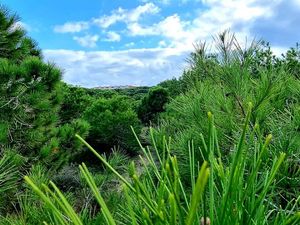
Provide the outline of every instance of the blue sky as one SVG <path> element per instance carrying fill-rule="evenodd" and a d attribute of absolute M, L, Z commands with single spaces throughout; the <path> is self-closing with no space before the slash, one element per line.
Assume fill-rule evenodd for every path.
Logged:
<path fill-rule="evenodd" d="M 190 52 L 193 51 L 193 43 L 202 40 L 211 40 L 212 35 L 229 28 L 243 41 L 245 37 L 268 40 L 273 47 L 274 52 L 278 54 L 300 41 L 300 33 L 298 28 L 300 23 L 300 0 L 160 0 L 129 0 L 58 0 L 2 0 L 1 2 L 12 10 L 18 13 L 22 19 L 20 25 L 27 29 L 28 35 L 34 38 L 42 49 L 46 60 L 57 64 L 64 72 L 63 79 L 68 83 L 88 87 L 115 85 L 154 85 L 165 79 L 179 76 L 187 65 L 185 60 Z"/>

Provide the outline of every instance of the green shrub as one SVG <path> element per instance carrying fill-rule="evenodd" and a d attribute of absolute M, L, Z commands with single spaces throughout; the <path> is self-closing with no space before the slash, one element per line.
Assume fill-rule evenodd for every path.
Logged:
<path fill-rule="evenodd" d="M 126 97 L 122 96 L 115 96 L 109 99 L 101 98 L 93 102 L 93 104 L 85 110 L 83 118 L 91 125 L 89 136 L 88 140 L 95 144 L 96 147 L 106 151 L 115 146 L 120 146 L 124 150 L 129 153 L 135 153 L 137 149 L 137 146 L 130 128 L 131 124 L 135 129 L 139 130 L 140 125 L 136 114 L 132 108 L 132 100 Z"/>
<path fill-rule="evenodd" d="M 86 108 L 92 104 L 92 101 L 96 99 L 92 97 L 91 97 L 86 89 L 79 87 L 73 87 L 66 84 L 63 85 L 63 89 L 64 97 L 61 106 L 59 114 L 61 119 L 61 123 L 66 123 L 70 122 L 75 119 L 79 119 L 82 118 L 83 113 Z"/>
<path fill-rule="evenodd" d="M 140 104 L 137 109 L 137 113 L 140 120 L 145 124 L 149 124 L 149 122 L 154 120 L 157 118 L 158 114 L 164 111 L 164 107 L 165 105 L 168 101 L 169 100 L 168 91 L 164 88 L 158 86 L 149 90 L 148 94 L 143 98 Z"/>

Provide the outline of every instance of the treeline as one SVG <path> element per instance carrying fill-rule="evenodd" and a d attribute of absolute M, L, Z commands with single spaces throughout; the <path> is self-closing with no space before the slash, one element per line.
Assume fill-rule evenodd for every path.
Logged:
<path fill-rule="evenodd" d="M 198 43 L 188 59 L 190 64 L 181 77 L 165 81 L 153 87 L 112 90 L 90 89 L 68 85 L 62 82 L 62 72 L 53 64 L 44 62 L 40 51 L 34 41 L 28 37 L 23 29 L 16 26 L 18 17 L 2 7 L 0 13 L 0 217 L 0 224 L 42 224 L 44 220 L 49 224 L 228 224 L 298 224 L 300 220 L 299 186 L 300 182 L 300 49 L 298 44 L 279 57 L 274 55 L 268 43 L 254 40 L 249 46 L 241 46 L 232 33 L 226 31 L 216 36 L 213 43 Z"/>

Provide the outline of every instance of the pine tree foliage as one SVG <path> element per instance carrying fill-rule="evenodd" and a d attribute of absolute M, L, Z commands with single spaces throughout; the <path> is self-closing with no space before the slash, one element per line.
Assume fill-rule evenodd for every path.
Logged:
<path fill-rule="evenodd" d="M 11 60 L 15 62 L 20 62 L 29 56 L 36 56 L 41 58 L 41 52 L 37 45 L 35 41 L 30 38 L 26 36 L 26 32 L 22 26 L 20 22 L 20 18 L 15 14 L 11 13 L 5 6 L 0 5 L 0 58 L 6 58 Z"/>
<path fill-rule="evenodd" d="M 12 148 L 18 151 L 25 156 L 46 158 L 50 156 L 49 160 L 62 158 L 66 152 L 75 151 L 80 146 L 65 143 L 71 140 L 70 136 L 74 136 L 77 131 L 85 136 L 89 126 L 83 121 L 76 121 L 61 125 L 59 112 L 61 105 L 63 96 L 62 81 L 61 83 L 62 74 L 60 70 L 53 64 L 43 62 L 40 51 L 37 47 L 35 42 L 26 36 L 26 32 L 18 24 L 19 20 L 18 16 L 1 6 L 0 11 L 0 112 L 0 148 Z"/>

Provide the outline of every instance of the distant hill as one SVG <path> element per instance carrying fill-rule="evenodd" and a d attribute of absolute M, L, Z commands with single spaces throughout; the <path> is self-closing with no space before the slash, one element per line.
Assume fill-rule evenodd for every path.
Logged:
<path fill-rule="evenodd" d="M 121 85 L 119 86 L 102 86 L 92 88 L 94 89 L 98 89 L 109 90 L 124 89 L 128 89 L 139 88 L 139 86 L 129 85 Z"/>
<path fill-rule="evenodd" d="M 111 93 L 116 92 L 119 94 L 128 96 L 138 100 L 144 97 L 144 95 L 148 93 L 148 92 L 151 87 L 147 86 L 143 86 L 125 85 L 123 85 L 118 86 L 101 86 L 89 89 L 88 92 L 93 95 L 102 95 L 106 93 Z"/>

